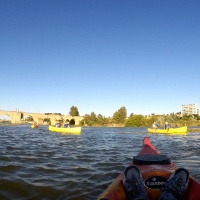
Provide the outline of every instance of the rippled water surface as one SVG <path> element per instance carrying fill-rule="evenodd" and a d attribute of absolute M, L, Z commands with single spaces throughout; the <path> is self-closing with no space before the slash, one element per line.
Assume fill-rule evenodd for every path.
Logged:
<path fill-rule="evenodd" d="M 62 200 L 66 199 L 73 200 L 87 200 L 96 199 L 118 175 L 131 161 L 133 156 L 137 154 L 141 147 L 144 137 L 148 136 L 153 145 L 163 154 L 167 154 L 171 156 L 175 164 L 180 167 L 186 167 L 189 171 L 191 175 L 200 181 L 200 150 L 199 146 L 200 140 L 200 133 L 188 133 L 187 136 L 171 136 L 148 134 L 145 128 L 83 128 L 81 136 L 71 135 L 64 135 L 48 131 L 46 126 L 39 127 L 38 129 L 32 129 L 27 125 L 21 125 L 19 126 L 0 126 L 0 199 L 26 199 L 33 200 L 37 199 L 41 200 L 54 199 Z"/>

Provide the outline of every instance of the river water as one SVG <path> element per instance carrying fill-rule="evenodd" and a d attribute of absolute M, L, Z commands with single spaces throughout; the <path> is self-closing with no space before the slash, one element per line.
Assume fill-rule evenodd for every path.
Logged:
<path fill-rule="evenodd" d="M 187 136 L 168 136 L 159 134 L 157 135 L 147 133 L 147 129 L 141 128 L 95 128 L 83 127 L 82 132 L 80 136 L 72 135 L 65 135 L 48 131 L 48 127 L 42 126 L 37 129 L 31 129 L 29 125 L 20 125 L 18 126 L 0 126 L 0 199 L 11 200 L 9 199 L 22 200 L 86 200 L 97 199 L 99 196 L 107 187 L 132 160 L 133 156 L 137 154 L 141 147 L 143 142 L 143 138 L 147 136 L 155 147 L 163 154 L 169 155 L 177 166 L 187 168 L 192 176 L 200 181 L 200 133 L 188 133 Z"/>

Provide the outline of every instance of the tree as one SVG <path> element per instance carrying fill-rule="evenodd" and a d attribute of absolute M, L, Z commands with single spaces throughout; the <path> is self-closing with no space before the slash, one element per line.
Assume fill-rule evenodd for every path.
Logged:
<path fill-rule="evenodd" d="M 90 119 L 92 124 L 96 124 L 95 123 L 97 119 L 96 114 L 93 112 L 91 112 Z"/>
<path fill-rule="evenodd" d="M 83 126 L 85 124 L 84 119 L 79 122 L 79 126 Z"/>
<path fill-rule="evenodd" d="M 93 112 L 92 111 L 90 115 L 88 114 L 87 113 L 84 117 L 85 124 L 88 124 L 86 125 L 91 126 L 95 124 L 97 120 L 96 114 Z"/>
<path fill-rule="evenodd" d="M 79 112 L 77 107 L 73 106 L 70 108 L 70 110 L 69 114 L 74 117 L 75 116 L 79 116 Z"/>
<path fill-rule="evenodd" d="M 84 117 L 84 120 L 85 124 L 90 126 L 91 125 L 90 121 L 91 123 L 91 116 L 88 114 L 87 113 Z"/>
<path fill-rule="evenodd" d="M 104 125 L 105 123 L 105 117 L 103 117 L 100 113 L 97 117 L 97 124 L 100 125 Z"/>
<path fill-rule="evenodd" d="M 127 120 L 126 121 L 125 125 L 131 127 L 144 127 L 145 125 L 145 121 L 146 123 L 145 117 L 142 115 L 134 115 Z"/>
<path fill-rule="evenodd" d="M 106 118 L 100 114 L 97 115 L 93 112 L 92 111 L 90 115 L 88 114 L 85 115 L 84 118 L 83 122 L 81 122 L 89 126 L 93 126 L 95 125 L 100 126 L 98 125 L 102 126 L 105 126 L 107 124 L 108 126 L 110 122 L 108 118 Z"/>
<path fill-rule="evenodd" d="M 119 124 L 125 123 L 124 122 L 127 116 L 127 112 L 125 107 L 121 107 L 120 109 L 113 114 L 113 122 Z"/>

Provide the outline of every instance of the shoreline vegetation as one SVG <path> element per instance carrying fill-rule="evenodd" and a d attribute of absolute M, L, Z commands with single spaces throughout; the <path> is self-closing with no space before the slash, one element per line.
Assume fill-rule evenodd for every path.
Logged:
<path fill-rule="evenodd" d="M 196 132 L 200 132 L 200 128 L 194 128 L 200 126 L 200 116 L 196 114 L 190 115 L 182 115 L 181 112 L 175 113 L 165 114 L 161 115 L 157 115 L 153 113 L 150 115 L 135 114 L 131 113 L 130 116 L 127 116 L 127 111 L 125 107 L 122 107 L 116 111 L 113 115 L 112 117 L 106 117 L 100 114 L 96 114 L 92 111 L 91 114 L 85 114 L 83 120 L 79 122 L 78 126 L 93 127 L 138 127 L 145 128 L 152 127 L 153 122 L 156 122 L 161 129 L 164 128 L 164 125 L 166 121 L 170 124 L 170 127 L 174 128 L 184 126 L 188 126 L 189 128 L 188 132 L 189 131 Z M 69 113 L 71 117 L 79 116 L 79 112 L 77 107 L 73 106 L 72 106 Z M 24 122 L 23 120 L 21 124 L 30 124 L 34 121 L 32 117 L 28 115 L 28 117 Z M 13 125 L 10 121 L 6 120 L 0 120 L 0 126 L 3 125 Z M 43 121 L 44 125 L 51 125 L 51 122 L 49 118 L 45 118 Z M 75 125 L 75 122 L 72 118 L 69 124 L 73 126 Z M 64 123 L 64 120 L 60 120 L 61 123 Z M 60 114 L 60 115 L 62 119 L 62 115 Z"/>
<path fill-rule="evenodd" d="M 117 127 L 144 127 L 149 128 L 147 127 L 152 127 L 153 122 L 155 122 L 158 124 L 159 128 L 164 128 L 164 125 L 166 121 L 170 124 L 170 127 L 174 128 L 184 126 L 192 127 L 196 127 L 200 126 L 200 116 L 196 114 L 190 115 L 182 115 L 181 112 L 175 113 L 165 114 L 161 115 L 157 115 L 153 113 L 150 115 L 135 114 L 131 113 L 130 116 L 127 116 L 127 112 L 125 107 L 121 107 L 119 110 L 114 113 L 112 117 L 106 118 L 101 115 L 96 115 L 93 111 L 90 115 L 88 114 L 84 116 L 84 121 L 79 125 L 94 126 Z"/>

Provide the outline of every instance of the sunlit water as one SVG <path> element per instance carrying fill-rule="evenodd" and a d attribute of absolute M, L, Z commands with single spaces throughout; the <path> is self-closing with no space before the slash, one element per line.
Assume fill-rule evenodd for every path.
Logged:
<path fill-rule="evenodd" d="M 56 199 L 61 200 L 67 199 L 72 200 L 87 200 L 96 199 L 118 175 L 132 161 L 132 157 L 137 154 L 141 147 L 144 137 L 148 136 L 153 145 L 163 154 L 167 154 L 171 156 L 175 164 L 180 167 L 186 167 L 189 171 L 191 175 L 200 181 L 200 150 L 199 146 L 200 140 L 200 133 L 190 133 L 186 136 L 171 136 L 148 134 L 145 128 L 83 128 L 81 136 L 69 135 L 64 135 L 47 131 L 46 125 L 37 129 L 32 129 L 27 125 L 20 126 L 0 126 L 0 199 L 39 200 L 52 200 Z"/>

